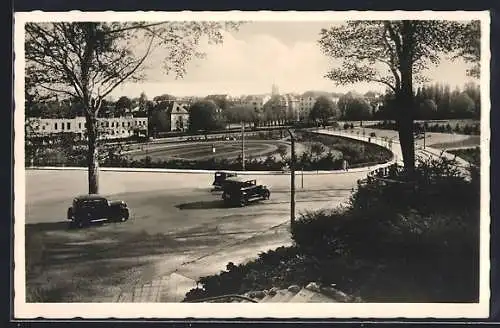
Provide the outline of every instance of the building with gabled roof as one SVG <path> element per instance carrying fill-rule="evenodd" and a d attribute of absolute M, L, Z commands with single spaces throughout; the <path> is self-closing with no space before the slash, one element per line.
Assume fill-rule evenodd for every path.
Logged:
<path fill-rule="evenodd" d="M 174 101 L 171 106 L 167 111 L 170 117 L 170 131 L 186 131 L 189 126 L 189 104 L 185 103 L 182 103 Z"/>

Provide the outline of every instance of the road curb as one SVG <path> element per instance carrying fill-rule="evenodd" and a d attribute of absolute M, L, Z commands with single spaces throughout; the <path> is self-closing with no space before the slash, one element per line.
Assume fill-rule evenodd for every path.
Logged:
<path fill-rule="evenodd" d="M 235 173 L 239 175 L 281 175 L 286 176 L 290 175 L 290 171 L 243 171 L 221 170 L 198 170 L 176 169 L 166 169 L 144 168 L 124 168 L 102 167 L 101 166 L 100 171 L 117 172 L 126 172 L 149 173 L 170 173 L 193 174 L 213 174 L 216 172 L 221 171 Z M 348 171 L 341 170 L 321 171 L 295 171 L 296 175 L 304 174 L 305 175 L 321 175 L 344 174 L 368 172 L 389 164 L 390 162 L 367 167 L 351 169 Z M 60 167 L 43 166 L 39 167 L 27 167 L 24 169 L 33 171 L 40 170 L 49 170 L 72 171 L 87 171 L 87 167 Z"/>

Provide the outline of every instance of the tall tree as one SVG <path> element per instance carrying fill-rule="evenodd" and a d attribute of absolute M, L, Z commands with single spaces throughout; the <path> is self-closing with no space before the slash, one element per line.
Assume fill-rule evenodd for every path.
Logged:
<path fill-rule="evenodd" d="M 365 100 L 361 98 L 355 97 L 350 100 L 346 107 L 345 118 L 348 120 L 360 120 L 360 121 L 369 119 L 371 114 L 370 111 L 371 107 L 369 103 Z"/>
<path fill-rule="evenodd" d="M 146 60 L 155 48 L 161 48 L 164 54 L 163 67 L 166 73 L 174 73 L 178 78 L 186 74 L 186 64 L 194 58 L 201 58 L 204 54 L 197 50 L 200 38 L 206 35 L 211 42 L 219 43 L 224 40 L 220 29 L 237 27 L 238 23 L 228 22 L 190 22 L 65 22 L 49 23 L 26 23 L 25 28 L 25 46 L 26 74 L 37 87 L 48 92 L 77 98 L 82 102 L 85 112 L 88 147 L 87 157 L 89 193 L 98 193 L 98 160 L 99 156 L 97 118 L 104 98 L 125 81 L 139 81 L 145 77 L 144 71 Z"/>
<path fill-rule="evenodd" d="M 332 69 L 326 76 L 339 84 L 350 84 L 360 82 L 376 82 L 384 84 L 394 92 L 398 108 L 397 122 L 404 163 L 406 171 L 410 177 L 414 174 L 415 159 L 414 136 L 413 132 L 414 106 L 413 82 L 424 80 L 424 71 L 429 65 L 438 63 L 441 55 L 445 53 L 451 53 L 463 47 L 459 40 L 458 36 L 466 32 L 467 24 L 451 21 L 427 21 L 406 20 L 402 21 L 350 21 L 342 25 L 322 30 L 319 44 L 323 52 L 328 56 L 343 60 L 341 67 Z"/>
<path fill-rule="evenodd" d="M 455 118 L 470 118 L 474 116 L 474 112 L 475 106 L 474 101 L 469 97 L 467 93 L 463 92 L 458 94 L 453 95 L 451 99 L 450 108 Z"/>
<path fill-rule="evenodd" d="M 434 100 L 431 99 L 427 99 L 422 101 L 419 105 L 417 114 L 417 118 L 422 119 L 435 119 L 436 117 L 437 110 L 437 106 Z"/>
<path fill-rule="evenodd" d="M 201 100 L 196 102 L 190 107 L 189 124 L 189 129 L 192 131 L 207 131 L 221 129 L 224 125 L 224 121 L 222 117 L 221 109 L 216 105 L 214 101 L 210 100 Z"/>
<path fill-rule="evenodd" d="M 131 110 L 132 108 L 132 100 L 126 96 L 122 96 L 117 100 L 115 104 L 115 108 L 117 112 L 116 114 L 123 114 L 126 112 L 124 111 Z"/>
<path fill-rule="evenodd" d="M 337 110 L 336 105 L 329 97 L 321 96 L 317 98 L 317 99 L 314 105 L 309 114 L 309 118 L 313 121 L 318 122 L 323 125 L 327 125 L 330 118 L 337 116 Z"/>
<path fill-rule="evenodd" d="M 223 112 L 226 118 L 229 123 L 238 123 L 242 122 L 246 123 L 250 123 L 255 121 L 257 114 L 252 107 L 247 105 L 240 104 L 231 106 L 224 111 Z"/>
<path fill-rule="evenodd" d="M 148 109 L 147 105 L 148 101 L 147 95 L 143 92 L 141 92 L 141 93 L 138 100 L 139 109 L 144 112 L 148 110 Z"/>
<path fill-rule="evenodd" d="M 468 75 L 476 78 L 480 78 L 480 64 L 481 42 L 481 36 L 480 21 L 471 21 L 465 26 L 464 33 L 460 33 L 457 37 L 460 47 L 458 53 L 455 57 L 462 57 L 466 62 L 472 64 L 471 68 L 467 70 Z"/>
<path fill-rule="evenodd" d="M 176 97 L 172 95 L 168 94 L 163 94 L 159 96 L 155 96 L 153 99 L 154 102 L 158 103 L 162 103 L 176 100 Z"/>

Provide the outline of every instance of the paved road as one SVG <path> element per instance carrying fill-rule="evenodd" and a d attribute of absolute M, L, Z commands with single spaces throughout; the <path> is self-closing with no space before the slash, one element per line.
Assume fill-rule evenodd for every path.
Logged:
<path fill-rule="evenodd" d="M 289 176 L 256 175 L 257 180 L 270 186 L 272 193 L 270 200 L 243 208 L 224 208 L 219 195 L 208 190 L 214 176 L 207 174 L 145 173 L 133 172 L 100 172 L 101 192 L 114 198 L 126 200 L 132 210 L 132 219 L 125 223 L 111 223 L 80 230 L 68 230 L 64 221 L 67 206 L 71 203 L 72 196 L 86 192 L 86 171 L 27 170 L 26 175 L 26 251 L 28 259 L 43 261 L 43 270 L 29 281 L 45 284 L 49 281 L 55 282 L 61 290 L 59 294 L 51 297 L 60 301 L 113 301 L 118 294 L 128 287 L 147 283 L 155 278 L 178 270 L 185 277 L 193 279 L 222 270 L 229 260 L 238 261 L 290 241 L 289 234 L 269 235 L 263 239 L 255 238 L 272 230 L 279 226 L 286 227 L 289 219 Z M 297 178 L 297 212 L 334 207 L 347 199 L 357 180 L 365 176 L 367 172 L 350 172 L 343 174 L 319 175 L 305 175 L 302 190 L 300 174 Z"/>

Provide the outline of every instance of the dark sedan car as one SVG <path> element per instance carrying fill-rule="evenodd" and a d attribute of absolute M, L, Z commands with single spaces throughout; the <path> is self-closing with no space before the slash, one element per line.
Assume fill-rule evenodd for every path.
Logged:
<path fill-rule="evenodd" d="M 129 210 L 126 203 L 121 200 L 109 200 L 105 197 L 95 194 L 77 196 L 73 201 L 72 206 L 68 208 L 67 218 L 70 222 L 70 225 L 80 227 L 87 226 L 93 222 L 106 221 L 116 221 L 123 222 L 129 220 Z"/>
<path fill-rule="evenodd" d="M 265 200 L 270 198 L 270 191 L 267 186 L 257 184 L 255 179 L 248 179 L 235 177 L 226 179 L 223 185 L 223 192 L 222 197 L 224 201 L 227 205 L 233 205 L 246 206 L 250 202 L 258 200 Z"/>
<path fill-rule="evenodd" d="M 219 171 L 217 172 L 215 172 L 214 181 L 212 185 L 213 185 L 213 187 L 212 191 L 216 191 L 221 190 L 223 189 L 223 185 L 226 180 L 226 179 L 235 177 L 238 175 L 235 173 Z"/>

